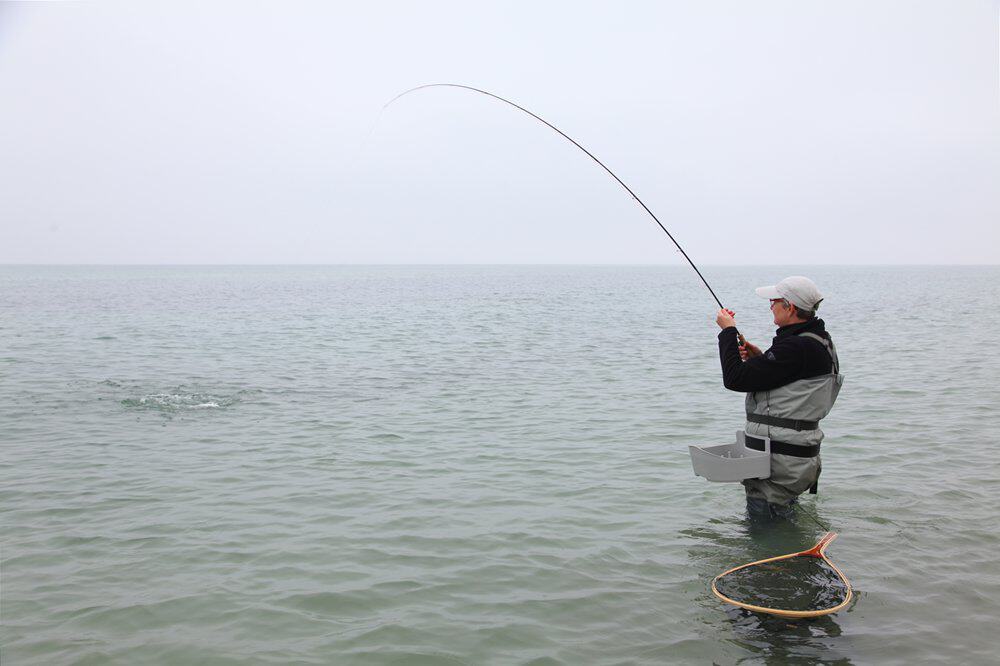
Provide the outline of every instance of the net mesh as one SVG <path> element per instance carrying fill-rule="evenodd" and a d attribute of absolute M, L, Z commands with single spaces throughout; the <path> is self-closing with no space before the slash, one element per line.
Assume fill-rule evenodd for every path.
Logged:
<path fill-rule="evenodd" d="M 829 531 L 815 546 L 808 550 L 762 560 L 731 569 L 716 577 L 712 585 L 713 592 L 724 601 L 752 611 L 799 618 L 814 617 L 835 612 L 847 606 L 853 595 L 850 584 L 841 571 L 826 557 L 825 550 L 837 535 Z"/>
<path fill-rule="evenodd" d="M 716 580 L 716 588 L 721 594 L 738 603 L 772 609 L 807 612 L 833 608 L 844 602 L 848 595 L 848 585 L 826 561 L 821 558 L 800 555 L 785 559 L 751 565 L 723 575 Z"/>

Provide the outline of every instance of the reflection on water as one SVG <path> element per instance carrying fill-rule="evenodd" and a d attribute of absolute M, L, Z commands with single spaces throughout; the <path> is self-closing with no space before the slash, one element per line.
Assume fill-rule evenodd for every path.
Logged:
<path fill-rule="evenodd" d="M 764 614 L 754 613 L 730 606 L 726 613 L 733 629 L 733 641 L 753 655 L 742 659 L 737 663 L 752 662 L 778 665 L 791 664 L 849 664 L 854 663 L 840 651 L 841 643 L 835 639 L 841 636 L 841 630 L 833 616 L 822 616 L 818 618 L 792 620 Z"/>

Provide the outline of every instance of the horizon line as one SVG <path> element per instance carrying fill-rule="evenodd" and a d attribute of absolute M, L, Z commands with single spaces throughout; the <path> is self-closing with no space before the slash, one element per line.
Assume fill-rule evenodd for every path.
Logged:
<path fill-rule="evenodd" d="M 516 267 L 514 266 L 535 267 L 565 266 L 570 267 L 638 267 L 681 268 L 691 270 L 688 264 L 576 262 L 385 262 L 378 263 L 356 262 L 324 263 L 184 263 L 99 263 L 95 262 L 73 263 L 0 262 L 0 267 L 395 267 L 493 266 Z M 1000 267 L 1000 263 L 818 263 L 814 264 L 794 263 L 726 263 L 724 264 L 700 264 L 707 267 L 823 267 Z"/>

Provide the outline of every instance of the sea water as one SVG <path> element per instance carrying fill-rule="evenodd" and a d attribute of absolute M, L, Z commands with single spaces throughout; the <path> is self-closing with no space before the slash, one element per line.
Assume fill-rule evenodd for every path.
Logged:
<path fill-rule="evenodd" d="M 774 331 L 767 304 L 752 289 L 795 273 L 812 276 L 827 296 L 820 311 L 839 349 L 846 382 L 833 413 L 824 421 L 823 470 L 818 496 L 804 496 L 795 520 L 770 526 L 747 522 L 741 486 L 694 477 L 686 447 L 729 443 L 743 422 L 742 396 L 722 388 L 712 298 L 690 269 L 682 266 L 0 267 L 0 616 L 3 664 L 553 664 L 990 662 L 995 656 L 994 623 L 1000 611 L 1000 465 L 1000 267 L 704 267 L 703 272 L 750 340 L 766 348 Z M 856 587 L 856 602 L 836 615 L 802 623 L 771 619 L 724 606 L 710 592 L 711 577 L 740 563 L 811 547 L 828 526 L 841 535 L 827 552 Z"/>

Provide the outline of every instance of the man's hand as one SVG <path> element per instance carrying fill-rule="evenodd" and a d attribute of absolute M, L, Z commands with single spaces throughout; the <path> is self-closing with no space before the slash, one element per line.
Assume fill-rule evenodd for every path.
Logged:
<path fill-rule="evenodd" d="M 762 353 L 761 349 L 748 341 L 743 345 L 739 345 L 738 348 L 741 360 L 745 361 L 749 358 L 760 356 Z"/>
<path fill-rule="evenodd" d="M 736 314 L 732 311 L 727 309 L 720 309 L 717 314 L 716 321 L 720 328 L 724 329 L 735 326 L 734 315 Z"/>

